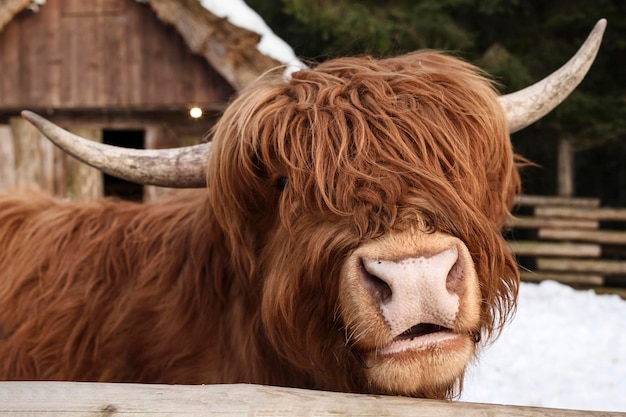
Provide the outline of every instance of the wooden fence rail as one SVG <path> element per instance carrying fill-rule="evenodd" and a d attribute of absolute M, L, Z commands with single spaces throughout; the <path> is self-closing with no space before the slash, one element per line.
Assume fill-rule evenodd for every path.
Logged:
<path fill-rule="evenodd" d="M 550 279 L 577 286 L 591 287 L 598 289 L 602 286 L 604 291 L 617 292 L 626 298 L 626 289 L 616 287 L 626 287 L 626 230 L 609 230 L 606 225 L 626 222 L 626 208 L 601 208 L 599 199 L 546 196 L 519 196 L 516 202 L 518 209 L 530 211 L 531 215 L 522 211 L 508 223 L 514 230 L 510 243 L 513 251 L 520 257 L 535 259 L 529 266 L 522 265 L 521 279 L 528 281 L 538 281 Z"/>
<path fill-rule="evenodd" d="M 138 416 L 230 416 L 354 416 L 389 416 L 478 417 L 507 417 L 511 416 L 528 417 L 608 417 L 626 417 L 626 413 L 616 412 L 584 411 L 443 401 L 372 395 L 349 394 L 244 384 L 228 385 L 186 386 L 57 382 L 0 382 L 0 416 L 88 416 L 93 417 Z"/>

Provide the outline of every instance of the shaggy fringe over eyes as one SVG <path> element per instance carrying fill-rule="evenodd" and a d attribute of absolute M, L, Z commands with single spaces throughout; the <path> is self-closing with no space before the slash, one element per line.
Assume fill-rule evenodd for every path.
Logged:
<path fill-rule="evenodd" d="M 266 76 L 239 96 L 228 109 L 214 131 L 214 144 L 209 163 L 208 181 L 216 216 L 231 238 L 234 253 L 240 253 L 242 264 L 254 269 L 254 254 L 262 243 L 249 241 L 260 219 L 251 219 L 249 213 L 268 211 L 268 200 L 275 204 L 284 227 L 297 236 L 298 223 L 305 219 L 343 224 L 358 243 L 373 238 L 387 231 L 415 227 L 416 218 L 428 223 L 421 226 L 445 231 L 462 239 L 472 252 L 481 281 L 483 300 L 483 331 L 487 336 L 496 335 L 515 307 L 519 276 L 515 261 L 501 233 L 520 182 L 504 116 L 492 84 L 481 71 L 469 64 L 433 51 L 421 51 L 410 55 L 380 60 L 367 57 L 335 59 L 321 64 L 314 69 L 295 72 L 289 81 L 276 74 Z M 274 186 L 280 177 L 288 177 L 288 183 L 282 192 Z"/>

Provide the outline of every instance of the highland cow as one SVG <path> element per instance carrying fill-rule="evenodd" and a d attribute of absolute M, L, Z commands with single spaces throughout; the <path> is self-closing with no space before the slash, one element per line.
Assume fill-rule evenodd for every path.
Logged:
<path fill-rule="evenodd" d="M 576 86 L 592 62 L 604 25 L 602 21 L 580 52 L 589 58 L 572 72 L 569 67 L 522 94 L 499 97 L 491 82 L 474 66 L 438 52 L 426 51 L 380 60 L 367 57 L 334 59 L 286 78 L 280 73 L 267 74 L 233 100 L 212 132 L 212 142 L 189 150 L 173 150 L 176 161 L 153 162 L 156 152 L 122 158 L 122 169 L 96 159 L 110 151 L 105 145 L 85 143 L 30 113 L 23 114 L 53 139 L 83 160 L 124 177 L 168 185 L 207 185 L 200 189 L 181 191 L 168 200 L 142 204 L 105 199 L 86 203 L 63 202 L 36 191 L 18 191 L 0 196 L 0 380 L 58 380 L 198 384 L 242 382 L 356 392 L 447 398 L 459 391 L 466 366 L 476 355 L 478 341 L 493 340 L 514 310 L 519 278 L 516 262 L 501 232 L 521 184 L 509 134 L 547 113 Z M 146 172 L 137 173 L 134 158 L 150 162 Z M 81 146 L 103 151 L 88 157 Z M 203 160 L 199 168 L 180 160 Z"/>

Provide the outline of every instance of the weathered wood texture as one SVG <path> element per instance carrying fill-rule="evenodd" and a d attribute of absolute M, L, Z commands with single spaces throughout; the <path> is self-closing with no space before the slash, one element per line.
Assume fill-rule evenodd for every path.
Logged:
<path fill-rule="evenodd" d="M 570 197 L 574 194 L 574 175 L 575 171 L 574 164 L 574 152 L 571 137 L 564 137 L 560 138 L 558 148 L 558 161 L 557 182 L 558 192 L 559 196 Z"/>
<path fill-rule="evenodd" d="M 159 20 L 152 8 L 145 3 L 132 0 L 49 0 L 37 13 L 22 12 L 9 21 L 0 33 L 0 110 L 39 109 L 73 110 L 119 108 L 163 109 L 180 108 L 196 105 L 206 108 L 222 107 L 235 90 L 200 56 L 192 53 L 176 29 Z"/>
<path fill-rule="evenodd" d="M 620 208 L 593 208 L 563 207 L 556 206 L 552 207 L 537 207 L 535 213 L 537 216 L 550 217 L 555 217 L 577 219 L 605 220 L 610 221 L 626 221 L 626 209 Z"/>
<path fill-rule="evenodd" d="M 601 253 L 601 247 L 597 245 L 554 242 L 519 241 L 513 241 L 509 244 L 516 254 L 522 255 L 541 256 L 539 255 L 558 256 L 581 257 L 598 257 Z"/>
<path fill-rule="evenodd" d="M 554 272 L 545 272 L 523 271 L 520 273 L 522 281 L 537 283 L 546 280 L 551 280 L 560 282 L 565 284 L 577 286 L 579 285 L 600 286 L 604 285 L 604 278 L 602 275 L 592 274 L 581 274 L 568 271 L 564 273 Z"/>
<path fill-rule="evenodd" d="M 77 201 L 86 201 L 102 197 L 105 191 L 103 174 L 69 156 L 57 148 L 31 125 L 20 117 L 9 118 L 9 124 L 0 124 L 0 191 L 30 185 L 35 185 L 57 196 Z M 141 115 L 124 119 L 104 119 L 100 117 L 54 117 L 54 121 L 70 131 L 92 140 L 103 142 L 103 131 L 107 131 L 110 137 L 126 131 L 143 131 L 145 136 L 144 146 L 149 149 L 158 149 L 194 145 L 200 143 L 213 120 L 209 117 L 202 121 L 190 121 L 188 125 L 182 126 L 180 121 L 174 120 L 172 124 L 162 123 L 155 117 L 142 113 Z M 150 201 L 172 194 L 172 189 L 146 186 L 144 190 L 144 201 Z"/>
<path fill-rule="evenodd" d="M 626 413 L 569 410 L 415 399 L 410 398 L 336 393 L 288 388 L 238 384 L 233 385 L 180 386 L 50 382 L 0 382 L 0 415 L 7 416 L 161 416 L 334 416 L 372 416 L 493 417 L 517 416 L 522 417 L 610 417 L 625 417 Z"/>
<path fill-rule="evenodd" d="M 539 229 L 538 236 L 543 239 L 562 240 L 577 241 L 594 242 L 606 244 L 621 245 L 626 245 L 626 232 L 620 231 L 594 230 L 559 229 L 551 229 Z"/>
<path fill-rule="evenodd" d="M 34 126 L 22 119 L 18 118 L 12 118 L 10 123 L 13 140 L 13 150 L 15 159 L 16 185 L 38 184 L 42 189 L 54 191 L 53 172 L 54 146 L 44 137 L 40 133 Z"/>
<path fill-rule="evenodd" d="M 174 137 L 168 136 L 167 132 L 160 126 L 147 126 L 145 133 L 145 149 L 159 149 L 170 148 L 180 146 L 198 145 L 200 136 L 184 138 L 178 136 Z M 148 185 L 143 187 L 143 198 L 144 202 L 154 201 L 168 196 L 175 192 L 176 192 L 176 189 Z"/>
<path fill-rule="evenodd" d="M 584 198 L 578 197 L 574 198 L 570 197 L 552 196 L 524 195 L 520 195 L 515 198 L 515 202 L 517 205 L 536 206 L 558 206 L 589 207 L 599 207 L 600 201 L 594 198 Z"/>
<path fill-rule="evenodd" d="M 267 71 L 281 65 L 278 61 L 260 52 L 256 47 L 260 40 L 260 35 L 234 25 L 228 20 L 206 12 L 197 0 L 151 0 L 150 4 L 161 20 L 176 26 L 179 32 L 193 51 L 205 57 L 210 64 L 234 87 L 239 91 Z"/>
<path fill-rule="evenodd" d="M 21 109 L 41 111 L 58 124 L 71 130 L 78 126 L 89 138 L 101 140 L 103 131 L 134 129 L 145 132 L 147 148 L 178 147 L 200 142 L 236 89 L 279 63 L 257 51 L 258 35 L 235 26 L 204 9 L 197 0 L 49 0 L 35 13 L 24 9 L 32 2 L 21 0 L 0 0 L 0 124 L 0 184 L 0 190 L 28 184 L 37 184 L 59 196 L 81 201 L 102 196 L 102 176 L 67 158 L 49 144 L 40 144 L 27 137 L 33 134 L 13 119 Z M 145 187 L 146 200 L 158 198 L 171 191 L 152 187 Z M 187 112 L 191 105 L 202 107 L 206 114 L 200 119 L 191 119 Z M 29 155 L 30 163 L 26 162 L 22 155 Z"/>
<path fill-rule="evenodd" d="M 626 220 L 626 209 L 616 208 L 600 208 L 598 199 L 536 196 L 524 196 L 517 199 L 518 208 L 522 206 L 532 207 L 533 216 L 526 215 L 515 218 L 508 222 L 509 226 L 515 229 L 510 243 L 513 251 L 519 256 L 534 258 L 535 262 L 528 266 L 522 264 L 522 268 L 529 269 L 521 274 L 522 279 L 534 282 L 550 279 L 573 285 L 602 286 L 608 284 L 626 286 L 626 231 L 608 230 L 602 229 L 602 221 L 620 222 Z M 524 231 L 522 234 L 534 229 L 534 238 L 515 239 L 516 231 Z"/>
<path fill-rule="evenodd" d="M 559 258 L 537 258 L 537 269 L 540 270 L 570 272 L 595 273 L 605 275 L 626 275 L 626 261 L 607 260 L 597 259 L 581 259 Z"/>
<path fill-rule="evenodd" d="M 102 173 L 96 169 L 89 166 L 69 156 L 64 154 L 66 173 L 66 189 L 64 193 L 58 191 L 58 193 L 66 196 L 74 201 L 90 201 L 104 196 L 104 182 Z M 72 127 L 70 131 L 85 138 L 98 142 L 102 142 L 102 131 L 96 128 L 82 127 Z"/>
<path fill-rule="evenodd" d="M 0 125 L 0 190 L 5 190 L 20 187 L 36 186 L 51 194 L 72 199 L 78 201 L 84 201 L 102 197 L 103 193 L 102 180 L 102 173 L 84 164 L 65 154 L 57 148 L 32 125 L 23 119 L 16 117 L 10 119 L 10 125 Z M 93 140 L 101 141 L 101 133 L 100 129 L 73 127 L 71 131 Z"/>
<path fill-rule="evenodd" d="M 13 136 L 9 125 L 0 125 L 0 190 L 5 189 L 13 188 L 16 183 L 15 160 L 13 141 Z"/>
<path fill-rule="evenodd" d="M 596 229 L 599 227 L 599 222 L 592 220 L 569 219 L 553 218 L 547 218 L 524 216 L 517 216 L 510 219 L 507 223 L 508 226 L 514 228 L 524 228 L 529 229 L 550 227 L 555 228 Z"/>
<path fill-rule="evenodd" d="M 55 161 L 60 152 L 31 124 L 20 118 L 11 118 L 8 125 L 0 125 L 0 190 L 23 186 L 37 186 L 51 193 L 55 193 L 58 185 L 55 179 L 55 171 L 57 167 Z"/>

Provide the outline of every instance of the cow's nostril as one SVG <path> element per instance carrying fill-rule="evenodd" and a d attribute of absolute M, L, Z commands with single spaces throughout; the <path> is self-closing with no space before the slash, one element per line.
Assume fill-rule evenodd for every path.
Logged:
<path fill-rule="evenodd" d="M 451 294 L 460 294 L 463 289 L 463 282 L 462 278 L 464 273 L 463 264 L 462 260 L 459 258 L 452 267 L 449 272 L 446 279 L 446 287 L 447 291 Z"/>
<path fill-rule="evenodd" d="M 376 301 L 382 304 L 384 304 L 390 301 L 392 296 L 392 290 L 388 283 L 379 277 L 367 271 L 367 270 L 362 260 L 361 262 L 360 269 L 361 280 L 363 285 Z"/>

